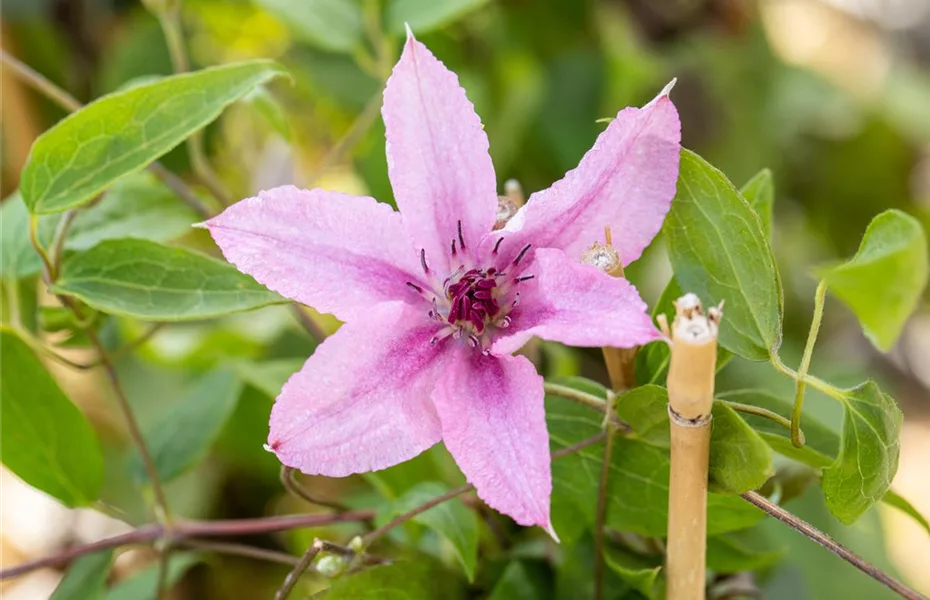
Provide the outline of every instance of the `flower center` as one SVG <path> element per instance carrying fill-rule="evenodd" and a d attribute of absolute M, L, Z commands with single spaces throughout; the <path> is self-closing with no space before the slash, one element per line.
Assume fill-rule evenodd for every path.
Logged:
<path fill-rule="evenodd" d="M 446 295 L 451 304 L 446 319 L 449 324 L 460 326 L 471 325 L 477 334 L 482 334 L 488 325 L 501 311 L 496 297 L 497 293 L 496 269 L 492 267 L 485 271 L 473 269 L 466 272 L 454 283 L 448 283 L 444 286 Z"/>
<path fill-rule="evenodd" d="M 519 283 L 533 279 L 533 275 L 520 275 L 521 262 L 531 247 L 528 243 L 508 266 L 506 273 L 499 265 L 485 268 L 469 266 L 460 263 L 472 260 L 459 253 L 467 247 L 459 221 L 457 239 L 452 240 L 450 246 L 452 259 L 460 265 L 457 270 L 440 282 L 434 271 L 429 268 L 425 250 L 421 249 L 420 258 L 424 276 L 423 285 L 408 281 L 407 286 L 431 304 L 428 316 L 440 326 L 430 343 L 435 344 L 447 338 L 462 339 L 474 348 L 479 348 L 487 354 L 493 341 L 492 334 L 495 329 L 508 328 L 511 324 L 510 311 L 519 304 L 520 294 L 512 289 Z M 494 246 L 489 262 L 494 264 L 502 238 Z"/>

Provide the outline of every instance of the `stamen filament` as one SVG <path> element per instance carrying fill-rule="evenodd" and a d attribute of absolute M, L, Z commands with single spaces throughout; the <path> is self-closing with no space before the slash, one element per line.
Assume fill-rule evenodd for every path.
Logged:
<path fill-rule="evenodd" d="M 420 259 L 422 267 L 425 273 L 427 274 L 431 273 L 426 260 L 426 254 L 425 249 L 421 249 L 420 255 Z"/>
<path fill-rule="evenodd" d="M 462 225 L 462 221 L 460 219 L 457 224 L 458 238 L 461 250 L 464 251 L 466 250 L 466 246 L 463 235 Z"/>

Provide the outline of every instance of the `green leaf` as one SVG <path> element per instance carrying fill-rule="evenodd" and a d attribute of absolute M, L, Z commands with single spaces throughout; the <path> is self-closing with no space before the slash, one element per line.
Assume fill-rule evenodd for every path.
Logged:
<path fill-rule="evenodd" d="M 224 424 L 234 409 L 241 390 L 241 384 L 231 371 L 222 369 L 204 375 L 184 399 L 171 405 L 143 431 L 143 437 L 160 479 L 164 482 L 176 478 L 203 458 L 220 433 Z M 138 479 L 144 480 L 148 477 L 140 456 L 134 451 L 131 460 L 131 470 Z"/>
<path fill-rule="evenodd" d="M 297 372 L 306 361 L 302 359 L 292 359 L 286 358 L 259 362 L 241 361 L 235 363 L 234 368 L 237 374 L 243 382 L 254 387 L 274 399 L 279 395 L 284 384 L 293 374 Z"/>
<path fill-rule="evenodd" d="M 886 494 L 898 466 L 900 429 L 902 421 L 902 414 L 891 397 L 883 393 L 874 382 L 869 381 L 856 388 L 844 392 L 844 404 L 845 412 L 840 450 L 835 462 L 824 469 L 822 485 L 827 508 L 843 523 L 850 524 L 855 521 L 869 508 Z"/>
<path fill-rule="evenodd" d="M 890 489 L 882 496 L 882 501 L 889 505 L 894 507 L 913 518 L 918 524 L 922 526 L 927 533 L 930 534 L 930 523 L 910 502 Z"/>
<path fill-rule="evenodd" d="M 406 23 L 416 35 L 421 35 L 440 28 L 458 19 L 485 4 L 489 0 L 389 0 L 386 10 L 387 16 L 387 25 L 390 32 L 400 34 L 404 33 Z"/>
<path fill-rule="evenodd" d="M 348 52 L 354 49 L 361 41 L 363 29 L 363 20 L 360 7 L 357 0 L 303 0 L 296 2 L 292 0 L 255 0 L 260 7 L 277 17 L 293 31 L 297 39 L 324 49 L 342 52 Z"/>
<path fill-rule="evenodd" d="M 172 191 L 147 172 L 138 172 L 122 178 L 113 184 L 99 202 L 78 213 L 71 226 L 64 244 L 65 250 L 78 251 L 87 249 L 104 240 L 122 238 L 148 239 L 154 241 L 169 241 L 187 233 L 198 217 L 194 211 L 178 200 Z M 0 221 L 2 228 L 0 235 L 0 257 L 2 278 L 14 280 L 32 276 L 41 272 L 41 259 L 29 240 L 29 214 L 18 192 L 7 199 L 0 210 Z M 49 247 L 61 218 L 61 214 L 41 215 L 38 220 L 38 237 L 44 249 Z"/>
<path fill-rule="evenodd" d="M 64 577 L 58 585 L 49 600 L 98 600 L 103 597 L 107 579 L 113 559 L 113 550 L 105 550 L 80 557 L 72 563 Z"/>
<path fill-rule="evenodd" d="M 760 220 L 763 232 L 768 240 L 772 240 L 774 192 L 774 186 L 772 172 L 767 168 L 760 171 L 743 186 L 740 192 L 758 216 Z"/>
<path fill-rule="evenodd" d="M 231 64 L 173 76 L 105 96 L 71 114 L 39 137 L 33 145 L 21 176 L 20 189 L 27 207 L 34 214 L 55 213 L 84 204 L 121 176 L 140 170 L 178 145 L 186 138 L 215 119 L 227 105 L 239 99 L 258 85 L 276 76 L 287 73 L 278 65 L 266 59 Z"/>
<path fill-rule="evenodd" d="M 286 113 L 280 102 L 270 93 L 263 86 L 257 87 L 245 97 L 245 101 L 261 115 L 284 140 L 291 141 L 292 137 L 290 124 Z"/>
<path fill-rule="evenodd" d="M 439 505 L 421 513 L 412 519 L 434 531 L 450 542 L 455 551 L 456 557 L 464 569 L 469 581 L 473 581 L 477 562 L 478 542 L 478 526 L 475 514 L 457 499 Z M 449 491 L 449 487 L 433 482 L 424 482 L 405 492 L 392 506 L 391 517 L 405 513 Z"/>
<path fill-rule="evenodd" d="M 667 524 L 669 461 L 667 399 L 664 388 L 645 386 L 629 391 L 618 400 L 618 415 L 633 426 L 635 434 L 615 438 L 608 489 L 607 524 L 617 529 L 653 536 L 665 536 Z M 553 481 L 552 512 L 554 528 L 564 540 L 566 531 L 577 534 L 579 527 L 593 527 L 595 503 L 591 500 L 597 497 L 604 444 L 596 444 L 552 463 Z M 547 422 L 553 451 L 579 442 L 600 433 L 600 417 L 593 409 L 553 396 L 546 396 Z M 765 515 L 738 497 L 710 492 L 708 496 L 708 530 L 711 535 L 744 528 L 757 522 Z M 594 382 L 572 377 L 558 382 L 603 397 L 607 390 Z"/>
<path fill-rule="evenodd" d="M 38 274 L 42 268 L 41 260 L 31 243 L 29 235 L 29 214 L 19 192 L 15 192 L 4 200 L 0 209 L 0 277 L 5 280 L 13 281 Z M 51 244 L 60 216 L 55 216 L 39 220 L 38 237 L 41 244 L 46 248 Z"/>
<path fill-rule="evenodd" d="M 773 473 L 771 452 L 768 446 L 754 430 L 736 413 L 722 402 L 715 402 L 712 409 L 712 427 L 709 469 L 711 490 L 736 494 L 760 488 Z M 635 437 L 652 444 L 667 449 L 671 446 L 667 408 L 668 400 L 666 388 L 654 386 L 644 386 L 625 393 L 618 401 L 618 416 L 633 426 Z"/>
<path fill-rule="evenodd" d="M 105 600 L 156 600 L 156 594 L 159 572 L 159 566 L 157 564 L 143 570 L 138 574 L 113 586 L 105 597 Z M 192 566 L 198 563 L 201 559 L 199 555 L 188 553 L 184 554 L 172 554 L 169 559 L 165 590 L 170 590 Z"/>
<path fill-rule="evenodd" d="M 870 341 L 882 351 L 888 351 L 898 338 L 908 317 L 915 309 L 928 280 L 928 247 L 925 233 L 918 220 L 898 210 L 889 210 L 877 216 L 870 224 L 854 257 L 842 265 L 820 270 L 820 276 L 827 282 L 829 291 L 845 303 L 856 315 Z"/>
<path fill-rule="evenodd" d="M 605 549 L 604 558 L 606 564 L 612 570 L 625 582 L 651 600 L 658 600 L 665 597 L 662 593 L 659 576 L 663 566 L 653 564 L 646 559 L 621 549 L 609 547 Z"/>
<path fill-rule="evenodd" d="M 198 220 L 198 215 L 188 206 L 181 202 L 173 192 L 148 172 L 138 172 L 120 179 L 114 183 L 98 203 L 78 213 L 70 229 L 65 245 L 65 249 L 77 251 L 86 250 L 105 240 L 124 238 L 145 239 L 158 242 L 170 241 L 190 231 L 190 226 Z M 41 217 L 40 222 L 50 217 Z"/>
<path fill-rule="evenodd" d="M 103 312 L 154 321 L 173 321 L 205 319 L 285 301 L 227 263 L 184 249 L 166 247 L 150 241 L 124 239 L 106 241 L 65 261 L 60 276 L 52 288 L 53 292 L 77 297 L 90 306 Z"/>
<path fill-rule="evenodd" d="M 766 418 L 748 414 L 741 414 L 742 418 L 777 452 L 787 457 L 820 470 L 834 461 L 839 451 L 840 438 L 837 433 L 816 419 L 806 414 L 802 416 L 801 427 L 805 437 L 805 445 L 801 448 L 795 448 L 790 439 L 790 432 L 785 427 Z M 761 407 L 772 411 L 789 419 L 794 401 L 779 397 L 765 390 L 746 389 L 719 393 L 718 399 Z"/>
<path fill-rule="evenodd" d="M 99 497 L 103 480 L 103 459 L 96 435 L 80 410 L 71 403 L 26 342 L 10 329 L 2 328 L 0 332 L 0 399 L 0 453 L 4 465 L 28 484 L 51 495 L 70 507 L 90 504 Z"/>
<path fill-rule="evenodd" d="M 418 558 L 415 562 L 399 561 L 390 565 L 370 568 L 355 574 L 337 579 L 322 597 L 326 600 L 432 600 L 436 598 L 453 599 L 461 597 L 461 589 L 455 580 L 445 576 L 426 561 Z"/>
<path fill-rule="evenodd" d="M 540 586 L 540 582 L 533 578 L 522 562 L 516 560 L 509 563 L 501 576 L 496 582 L 486 600 L 535 600 L 545 596 L 545 588 Z"/>
<path fill-rule="evenodd" d="M 737 494 L 760 488 L 774 473 L 771 450 L 762 438 L 732 409 L 724 403 L 714 402 L 712 414 L 712 430 L 709 471 L 711 488 Z"/>
<path fill-rule="evenodd" d="M 675 277 L 682 290 L 695 293 L 708 305 L 725 301 L 726 315 L 721 326 L 719 340 L 721 346 L 742 357 L 752 360 L 767 360 L 781 343 L 782 312 L 782 288 L 772 253 L 766 239 L 758 216 L 723 174 L 694 153 L 682 150 L 678 190 L 665 224 L 664 229 Z"/>
<path fill-rule="evenodd" d="M 593 536 L 587 532 L 576 543 L 569 545 L 564 542 L 558 546 L 557 569 L 555 575 L 555 589 L 553 594 L 551 588 L 541 598 L 556 600 L 571 600 L 590 599 L 595 597 L 594 583 L 592 575 L 592 565 L 598 560 L 602 560 L 596 551 Z M 640 596 L 629 596 L 635 593 L 629 585 L 618 577 L 612 569 L 606 569 L 603 574 L 603 594 L 605 598 L 631 600 Z M 550 550 L 546 555 L 552 554 Z"/>
<path fill-rule="evenodd" d="M 775 544 L 758 527 L 707 538 L 707 568 L 720 573 L 735 573 L 743 571 L 752 571 L 766 568 L 778 562 L 785 554 L 787 548 Z"/>

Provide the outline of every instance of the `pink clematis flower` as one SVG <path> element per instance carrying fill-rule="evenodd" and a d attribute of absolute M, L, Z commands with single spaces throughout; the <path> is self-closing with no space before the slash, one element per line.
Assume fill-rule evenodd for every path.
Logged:
<path fill-rule="evenodd" d="M 410 35 L 384 92 L 383 116 L 386 126 L 388 169 L 399 212 L 370 198 L 283 186 L 237 203 L 205 224 L 229 261 L 274 291 L 346 321 L 286 383 L 272 410 L 268 446 L 283 463 L 309 474 L 342 476 L 389 467 L 412 458 L 442 440 L 478 494 L 489 505 L 524 526 L 540 525 L 552 533 L 550 517 L 551 471 L 542 379 L 526 357 L 510 355 L 533 336 L 577 346 L 631 347 L 657 338 L 657 333 L 634 286 L 579 261 L 581 253 L 610 225 L 623 265 L 635 260 L 659 230 L 676 188 L 681 123 L 666 90 L 644 108 L 626 108 L 617 115 L 576 168 L 549 189 L 533 195 L 502 230 L 494 230 L 499 199 L 486 135 L 456 76 Z"/>

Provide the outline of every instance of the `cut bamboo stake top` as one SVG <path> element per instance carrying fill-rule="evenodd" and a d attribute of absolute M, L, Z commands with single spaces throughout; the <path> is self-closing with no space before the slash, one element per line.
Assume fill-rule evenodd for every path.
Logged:
<path fill-rule="evenodd" d="M 667 385 L 668 390 L 671 442 L 671 465 L 669 490 L 667 561 L 667 600 L 703 600 L 705 595 L 706 549 L 706 514 L 709 454 L 718 328 L 722 307 L 712 308 L 705 314 L 697 295 L 687 294 L 675 301 L 676 315 L 669 334 L 666 320 L 659 321 L 664 331 L 671 339 L 671 355 Z"/>

